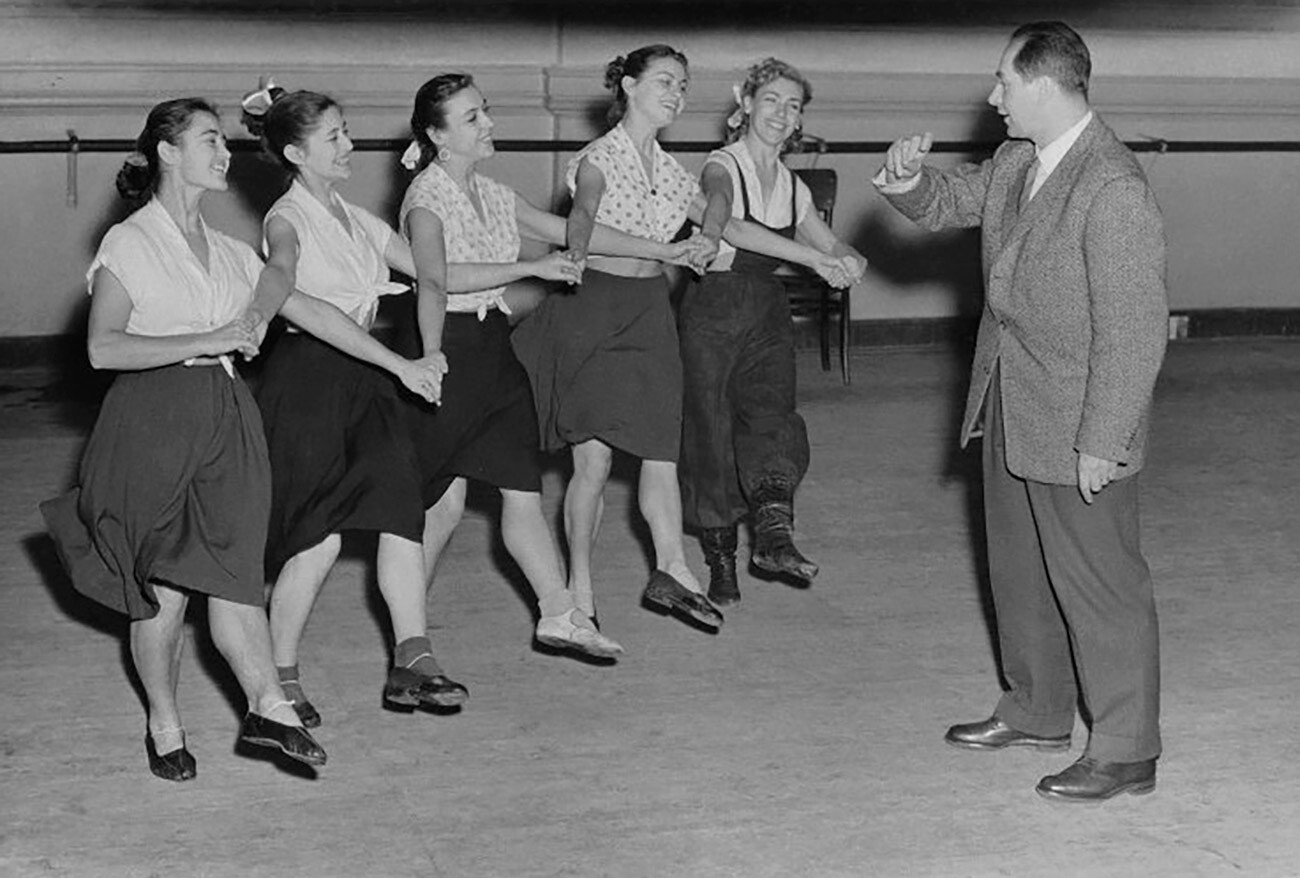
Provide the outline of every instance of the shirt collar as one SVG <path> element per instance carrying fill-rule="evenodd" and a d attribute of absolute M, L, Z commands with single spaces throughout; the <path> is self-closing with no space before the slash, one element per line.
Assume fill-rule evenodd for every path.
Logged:
<path fill-rule="evenodd" d="M 1038 151 L 1037 156 L 1040 169 L 1037 176 L 1037 180 L 1045 180 L 1065 156 L 1081 135 L 1095 114 L 1090 110 L 1080 120 L 1045 147 Z"/>
<path fill-rule="evenodd" d="M 177 247 L 178 254 L 186 254 L 202 270 L 202 265 L 191 249 L 185 234 L 169 211 L 163 206 L 160 199 L 155 194 L 137 213 L 138 218 L 147 225 L 152 225 L 158 234 L 171 239 L 172 245 Z M 210 264 L 213 251 L 212 237 L 202 215 L 197 216 L 200 231 L 208 247 Z"/>
<path fill-rule="evenodd" d="M 342 212 L 348 217 L 350 225 L 352 221 L 352 216 L 347 204 L 336 191 L 331 190 L 330 195 L 331 204 L 327 205 L 320 201 L 306 186 L 300 179 L 295 176 L 291 183 L 289 192 L 294 201 L 302 205 L 307 205 L 309 210 L 329 217 L 331 221 L 343 227 L 331 209 L 333 205 L 337 204 Z"/>

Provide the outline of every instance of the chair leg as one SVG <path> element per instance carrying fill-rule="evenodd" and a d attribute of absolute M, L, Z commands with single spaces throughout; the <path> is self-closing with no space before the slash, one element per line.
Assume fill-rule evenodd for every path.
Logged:
<path fill-rule="evenodd" d="M 850 365 L 851 327 L 851 297 L 850 290 L 846 288 L 840 294 L 840 353 L 842 377 L 843 383 L 848 386 L 851 382 Z"/>

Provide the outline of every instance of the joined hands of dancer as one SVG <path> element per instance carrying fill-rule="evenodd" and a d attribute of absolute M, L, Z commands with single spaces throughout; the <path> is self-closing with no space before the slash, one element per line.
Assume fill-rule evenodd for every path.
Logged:
<path fill-rule="evenodd" d="M 657 259 L 664 264 L 688 268 L 697 274 L 702 274 L 710 262 L 716 257 L 718 250 L 718 241 L 703 234 L 697 229 L 689 238 L 661 245 L 662 251 Z M 557 272 L 557 276 L 545 279 L 561 280 L 572 286 L 581 282 L 581 276 L 586 267 L 587 255 L 574 248 L 554 252 L 550 255 L 564 259 L 577 272 L 563 271 Z M 538 273 L 538 277 L 546 277 Z"/>

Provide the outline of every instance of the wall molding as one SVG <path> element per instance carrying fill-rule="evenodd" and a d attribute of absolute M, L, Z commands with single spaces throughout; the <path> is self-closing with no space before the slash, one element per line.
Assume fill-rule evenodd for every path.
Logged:
<path fill-rule="evenodd" d="M 121 63 L 78 64 L 74 69 L 60 64 L 0 64 L 0 78 L 6 85 L 0 93 L 0 110 L 35 115 L 72 110 L 88 112 L 105 109 L 135 108 L 156 100 L 159 94 L 206 94 L 216 98 L 240 96 L 255 87 L 260 77 L 268 74 L 288 88 L 308 88 L 334 94 L 350 108 L 409 113 L 414 91 L 433 73 L 445 68 L 402 64 L 270 64 L 248 64 L 206 65 Z M 519 65 L 490 65 L 471 71 L 484 90 L 491 92 L 493 107 L 499 110 L 540 109 L 545 107 L 545 73 L 542 67 Z"/>
<path fill-rule="evenodd" d="M 349 112 L 401 124 L 409 114 L 411 97 L 431 72 L 445 67 L 372 64 L 213 65 L 106 63 L 76 65 L 0 63 L 0 112 L 5 119 L 2 137 L 61 138 L 70 118 L 87 127 L 82 137 L 125 137 L 131 134 L 111 127 L 115 117 L 135 113 L 166 96 L 202 93 L 232 111 L 241 96 L 268 72 L 288 87 L 307 87 L 339 97 Z M 1093 85 L 1094 104 L 1124 136 L 1146 135 L 1169 138 L 1300 139 L 1300 104 L 1296 81 L 1258 78 L 1137 76 L 1095 78 Z M 985 103 L 989 87 L 987 78 L 955 74 L 902 75 L 889 73 L 816 71 L 809 74 L 816 90 L 807 114 L 810 129 L 832 138 L 887 139 L 922 124 L 944 138 L 965 138 L 977 124 L 990 125 L 992 137 L 1001 136 Z M 473 65 L 472 72 L 500 117 L 554 125 L 557 136 L 579 139 L 596 135 L 607 99 L 599 67 Z M 739 72 L 695 68 L 687 110 L 670 135 L 674 140 L 715 138 L 733 102 L 731 88 Z"/>

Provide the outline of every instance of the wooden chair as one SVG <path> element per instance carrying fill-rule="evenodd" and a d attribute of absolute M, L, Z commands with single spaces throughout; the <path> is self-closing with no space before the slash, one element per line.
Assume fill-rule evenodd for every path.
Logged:
<path fill-rule="evenodd" d="M 793 316 L 813 316 L 817 317 L 822 370 L 830 370 L 830 340 L 832 311 L 838 316 L 839 353 L 843 384 L 851 382 L 849 351 L 851 300 L 850 289 L 837 290 L 831 287 L 814 273 L 800 266 L 780 271 L 777 275 L 785 286 Z M 810 189 L 813 205 L 827 225 L 831 225 L 837 190 L 837 174 L 834 169 L 808 168 L 794 171 Z"/>

